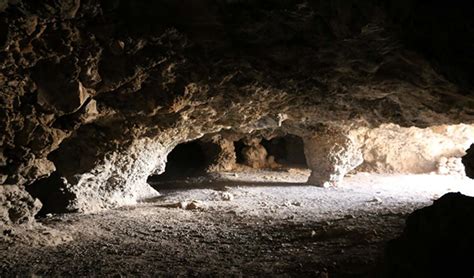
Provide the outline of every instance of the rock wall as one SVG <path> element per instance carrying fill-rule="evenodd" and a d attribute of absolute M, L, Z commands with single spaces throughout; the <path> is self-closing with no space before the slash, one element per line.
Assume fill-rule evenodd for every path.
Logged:
<path fill-rule="evenodd" d="M 38 200 L 34 200 L 21 186 L 0 186 L 0 223 L 3 225 L 19 224 L 26 225 L 31 224 L 32 220 L 35 215 L 41 208 L 41 204 Z"/>
<path fill-rule="evenodd" d="M 465 152 L 474 141 L 474 126 L 464 124 L 435 126 L 427 128 L 420 128 L 414 127 L 406 128 L 393 124 L 386 124 L 376 128 L 368 129 L 364 128 L 352 131 L 353 135 L 356 139 L 358 146 L 363 153 L 364 162 L 356 170 L 361 171 L 384 173 L 426 173 L 435 172 L 441 174 L 447 174 L 452 173 L 463 174 L 464 170 L 461 163 L 461 157 L 465 155 Z"/>
<path fill-rule="evenodd" d="M 420 127 L 474 121 L 473 99 L 460 71 L 450 71 L 450 63 L 436 52 L 427 59 L 424 50 L 409 46 L 422 36 L 398 21 L 399 9 L 405 7 L 403 18 L 410 22 L 419 16 L 410 3 L 381 4 L 377 1 L 189 1 L 104 1 L 92 0 L 44 1 L 0 1 L 0 186 L 15 186 L 21 191 L 24 186 L 46 202 L 55 196 L 69 210 L 90 211 L 131 203 L 142 197 L 156 194 L 144 183 L 147 176 L 163 169 L 167 153 L 177 144 L 224 130 L 245 133 L 263 129 L 281 129 L 301 137 L 315 137 L 314 130 L 317 126 L 354 128 L 376 126 L 386 123 Z M 438 14 L 428 9 L 424 15 L 428 22 Z M 446 35 L 462 37 L 464 28 Z M 461 69 L 472 69 L 468 58 Z M 451 4 L 457 8 L 444 13 L 458 12 L 462 5 Z M 31 211 L 25 215 L 33 216 L 37 209 L 26 205 Z M 468 40 L 454 40 L 461 47 Z M 453 17 L 452 25 L 458 26 L 458 17 Z M 432 30 L 433 36 L 446 30 Z M 306 156 L 314 160 L 311 150 Z"/>
<path fill-rule="evenodd" d="M 210 143 L 205 143 L 207 147 L 206 150 L 206 154 L 208 154 L 209 165 L 206 170 L 208 172 L 213 172 L 228 171 L 233 170 L 236 166 L 236 153 L 233 141 L 226 139 L 221 136 L 217 135 L 212 137 L 209 142 Z M 211 144 L 211 146 L 208 145 Z"/>

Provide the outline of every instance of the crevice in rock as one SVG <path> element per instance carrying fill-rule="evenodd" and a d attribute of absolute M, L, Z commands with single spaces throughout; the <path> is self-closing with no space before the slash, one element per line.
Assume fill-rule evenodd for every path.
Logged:
<path fill-rule="evenodd" d="M 77 211 L 69 207 L 70 205 L 77 197 L 75 194 L 68 190 L 66 186 L 67 184 L 58 172 L 55 172 L 48 177 L 41 179 L 35 182 L 30 185 L 26 186 L 26 191 L 31 194 L 32 197 L 40 200 L 42 204 L 42 208 L 39 211 L 37 215 L 38 217 L 42 217 L 50 213 L 62 213 L 73 212 Z"/>

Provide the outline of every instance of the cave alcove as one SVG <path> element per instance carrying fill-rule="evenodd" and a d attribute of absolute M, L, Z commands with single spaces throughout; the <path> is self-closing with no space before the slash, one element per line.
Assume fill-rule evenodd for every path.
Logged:
<path fill-rule="evenodd" d="M 304 143 L 302 138 L 298 136 L 290 134 L 280 135 L 269 138 L 252 137 L 248 138 L 244 138 L 234 142 L 237 161 L 238 164 L 248 166 L 252 168 L 259 168 L 273 170 L 275 171 L 289 168 L 298 168 L 307 169 L 308 167 L 304 151 Z"/>
<path fill-rule="evenodd" d="M 273 156 L 276 163 L 277 163 L 285 167 L 304 168 L 308 168 L 304 152 L 304 143 L 302 138 L 295 135 L 289 134 L 284 136 L 279 136 L 269 139 L 263 139 L 261 143 L 267 151 L 269 156 Z"/>
<path fill-rule="evenodd" d="M 153 175 L 148 179 L 153 182 L 160 182 L 172 180 L 178 180 L 205 174 L 207 168 L 210 164 L 211 161 L 209 152 L 205 150 L 213 149 L 208 144 L 204 144 L 197 140 L 178 144 L 168 155 L 165 170 L 161 175 Z"/>

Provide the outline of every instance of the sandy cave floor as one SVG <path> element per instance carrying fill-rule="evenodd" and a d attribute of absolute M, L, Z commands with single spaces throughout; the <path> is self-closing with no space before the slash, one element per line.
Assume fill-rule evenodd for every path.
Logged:
<path fill-rule="evenodd" d="M 246 173 L 226 173 L 212 177 L 198 177 L 182 181 L 154 184 L 163 196 L 137 205 L 94 214 L 82 215 L 78 214 L 54 215 L 39 220 L 44 225 L 33 232 L 12 231 L 8 236 L 0 237 L 0 277 L 17 276 L 245 276 L 289 276 L 338 277 L 364 277 L 378 272 L 378 261 L 382 253 L 384 244 L 401 233 L 406 216 L 415 209 L 431 204 L 433 200 L 450 191 L 459 191 L 474 197 L 474 180 L 458 176 L 422 175 L 387 175 L 360 173 L 349 177 L 337 188 L 320 188 L 302 184 L 308 176 L 308 171 L 293 169 L 281 172 L 257 171 Z M 52 241 L 60 244 L 51 246 Z"/>

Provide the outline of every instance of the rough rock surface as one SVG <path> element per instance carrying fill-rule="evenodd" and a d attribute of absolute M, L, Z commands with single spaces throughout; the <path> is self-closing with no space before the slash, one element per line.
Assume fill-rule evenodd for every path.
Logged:
<path fill-rule="evenodd" d="M 268 162 L 268 153 L 266 149 L 260 144 L 261 139 L 257 138 L 245 139 L 243 144 L 247 145 L 242 149 L 242 155 L 244 160 L 244 164 L 256 169 L 268 167 L 269 163 Z"/>
<path fill-rule="evenodd" d="M 357 174 L 344 179 L 341 186 L 330 190 L 304 184 L 310 171 L 296 175 L 285 172 L 255 170 L 241 173 L 235 176 L 222 173 L 221 178 L 213 181 L 203 180 L 192 183 L 163 184 L 158 187 L 163 194 L 159 199 L 124 208 L 86 215 L 78 214 L 62 214 L 40 219 L 42 225 L 71 236 L 73 240 L 58 246 L 49 247 L 58 243 L 45 241 L 44 237 L 57 238 L 55 234 L 22 240 L 14 244 L 6 243 L 0 238 L 0 259 L 0 277 L 18 276 L 23 277 L 39 276 L 54 277 L 85 276 L 89 277 L 132 276 L 194 276 L 293 277 L 380 277 L 380 271 L 373 271 L 376 261 L 388 241 L 402 232 L 407 214 L 418 208 L 431 204 L 433 195 L 442 194 L 457 184 L 456 190 L 473 193 L 474 180 L 458 183 L 462 180 L 459 176 L 413 175 Z M 203 205 L 201 209 L 185 209 L 192 203 Z M 17 238 L 23 234 L 16 232 L 7 239 Z M 428 181 L 426 185 L 420 187 L 420 181 Z M 233 200 L 225 200 L 230 193 Z M 324 276 L 320 274 L 323 270 L 328 273 Z M 44 246 L 38 248 L 37 241 Z M 380 200 L 374 203 L 374 196 Z"/>
<path fill-rule="evenodd" d="M 229 171 L 236 167 L 236 154 L 234 145 L 233 141 L 226 139 L 221 136 L 215 136 L 211 138 L 210 142 L 206 144 L 206 153 L 209 157 L 209 165 L 206 170 L 206 171 L 210 172 Z"/>
<path fill-rule="evenodd" d="M 342 131 L 337 130 L 328 132 L 320 133 L 311 137 L 304 137 L 304 150 L 308 166 L 312 171 L 308 181 L 309 184 L 326 187 L 334 185 L 341 181 L 345 174 L 354 169 L 363 162 L 362 154 L 352 138 Z"/>
<path fill-rule="evenodd" d="M 23 224 L 27 225 L 32 223 L 35 215 L 41 208 L 41 202 L 32 198 L 23 188 L 16 186 L 0 186 L 0 223 L 7 225 L 12 224 Z"/>
<path fill-rule="evenodd" d="M 91 211 L 135 202 L 141 198 L 158 194 L 145 183 L 148 175 L 163 171 L 167 153 L 177 144 L 224 130 L 246 133 L 262 129 L 280 129 L 302 137 L 314 136 L 313 127 L 375 127 L 384 123 L 423 127 L 472 121 L 474 117 L 471 74 L 474 67 L 467 51 L 472 44 L 472 34 L 461 19 L 473 22 L 467 14 L 473 4 L 457 3 L 450 9 L 435 2 L 430 10 L 424 1 L 389 1 L 388 5 L 375 1 L 244 1 L 119 1 L 43 1 L 0 1 L 0 180 L 3 185 L 27 186 L 31 192 L 67 197 L 61 201 L 68 210 Z M 445 13 L 451 24 L 445 26 L 440 23 L 439 12 Z M 50 182 L 46 176 L 53 174 L 57 182 Z"/>
<path fill-rule="evenodd" d="M 473 256 L 472 251 L 474 247 L 474 225 L 471 220 L 474 216 L 474 198 L 457 193 L 448 193 L 437 200 L 430 206 L 417 210 L 408 217 L 403 234 L 397 239 L 389 243 L 386 252 L 386 277 L 470 277 L 474 275 Z"/>
<path fill-rule="evenodd" d="M 357 130 L 353 130 L 352 134 L 363 154 L 364 162 L 356 170 L 361 171 L 384 173 L 415 173 L 413 174 L 436 172 L 440 174 L 457 173 L 461 173 L 465 171 L 459 161 L 474 139 L 474 126 L 465 124 L 453 125 L 444 125 L 425 128 L 409 127 L 402 127 L 392 124 L 386 124 L 372 129 L 362 128 Z"/>

